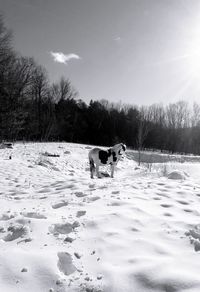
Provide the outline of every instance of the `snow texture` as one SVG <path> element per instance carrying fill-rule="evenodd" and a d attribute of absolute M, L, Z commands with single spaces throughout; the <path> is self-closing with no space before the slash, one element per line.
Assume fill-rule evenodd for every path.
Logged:
<path fill-rule="evenodd" d="M 173 160 L 168 155 L 147 153 L 142 157 L 146 159 L 140 168 L 135 161 L 136 152 L 128 150 L 126 159 L 119 162 L 114 178 L 107 177 L 90 179 L 88 159 L 88 152 L 92 146 L 78 144 L 60 143 L 17 143 L 10 149 L 2 147 L 0 151 L 0 253 L 0 291 L 5 292 L 80 292 L 200 292 L 200 286 L 200 181 L 200 157 L 188 156 L 182 157 L 173 155 Z M 109 173 L 107 166 L 100 170 Z"/>

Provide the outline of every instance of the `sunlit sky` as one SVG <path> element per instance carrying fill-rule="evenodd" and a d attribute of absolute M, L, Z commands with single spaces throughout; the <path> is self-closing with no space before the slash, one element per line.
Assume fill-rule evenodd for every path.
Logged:
<path fill-rule="evenodd" d="M 46 67 L 51 81 L 57 81 L 62 76 L 70 79 L 75 88 L 79 91 L 80 97 L 87 102 L 91 99 L 105 99 L 133 104 L 169 103 L 182 99 L 200 102 L 200 0 L 194 0 L 52 0 L 0 0 L 0 10 L 3 15 L 6 26 L 13 30 L 14 40 L 14 48 L 24 56 L 33 56 L 38 62 Z"/>

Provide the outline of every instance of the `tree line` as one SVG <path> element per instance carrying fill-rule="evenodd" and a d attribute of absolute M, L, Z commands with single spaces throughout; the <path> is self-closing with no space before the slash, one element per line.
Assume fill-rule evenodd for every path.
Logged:
<path fill-rule="evenodd" d="M 144 148 L 153 149 L 159 149 L 163 151 L 178 152 L 200 154 L 200 106 L 195 102 L 191 108 L 186 101 L 181 101 L 164 106 L 161 104 L 156 104 L 149 106 L 126 105 L 121 103 L 111 103 L 106 100 L 91 100 L 88 105 L 80 98 L 78 93 L 71 83 L 69 79 L 63 77 L 56 83 L 50 82 L 45 68 L 37 63 L 33 58 L 24 57 L 16 53 L 12 45 L 12 33 L 7 29 L 1 15 L 0 20 L 0 141 L 16 140 L 37 141 L 63 141 L 81 143 L 86 143 L 96 145 L 112 145 L 119 142 L 123 142 L 132 148 L 140 150 Z"/>

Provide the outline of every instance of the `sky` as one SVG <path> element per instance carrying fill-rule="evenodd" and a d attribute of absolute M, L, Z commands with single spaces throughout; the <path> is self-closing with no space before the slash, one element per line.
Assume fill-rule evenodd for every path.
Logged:
<path fill-rule="evenodd" d="M 129 104 L 148 105 L 155 103 L 171 103 L 182 99 L 200 102 L 200 0 L 194 0 L 51 0 L 0 0 L 0 11 L 3 15 L 6 26 L 13 30 L 13 43 L 16 50 L 24 56 L 30 56 L 35 58 L 37 62 L 46 68 L 51 82 L 56 82 L 63 76 L 70 79 L 74 87 L 78 90 L 80 98 L 87 102 L 91 99 L 107 99 L 112 102 L 121 102 Z"/>

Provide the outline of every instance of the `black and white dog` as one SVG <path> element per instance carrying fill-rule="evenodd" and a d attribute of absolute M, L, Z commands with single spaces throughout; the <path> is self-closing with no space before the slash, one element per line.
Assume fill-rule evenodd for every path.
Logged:
<path fill-rule="evenodd" d="M 101 178 L 99 171 L 99 166 L 103 165 L 110 164 L 111 168 L 111 176 L 113 179 L 114 175 L 114 170 L 119 160 L 122 160 L 126 150 L 126 145 L 122 143 L 118 144 L 117 144 L 107 150 L 103 150 L 99 148 L 93 148 L 89 153 L 90 173 L 92 178 L 94 177 L 95 167 L 96 165 L 96 169 L 97 177 Z"/>

